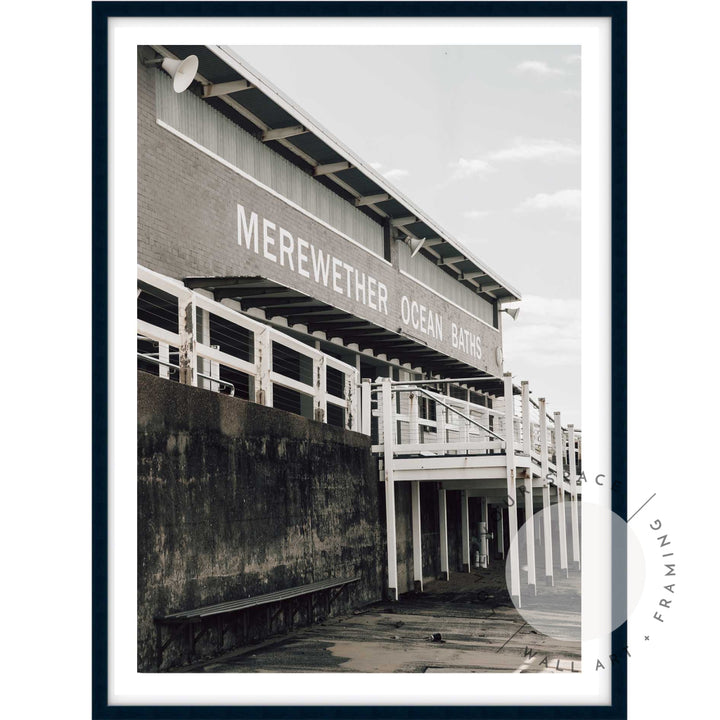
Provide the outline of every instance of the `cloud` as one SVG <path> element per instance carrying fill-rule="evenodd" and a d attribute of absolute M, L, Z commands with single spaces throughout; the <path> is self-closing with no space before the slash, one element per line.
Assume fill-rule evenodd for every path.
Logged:
<path fill-rule="evenodd" d="M 471 219 L 478 219 L 487 216 L 489 213 L 489 211 L 477 210 L 469 210 L 463 212 L 462 215 L 464 218 Z"/>
<path fill-rule="evenodd" d="M 558 209 L 563 210 L 569 213 L 574 213 L 580 209 L 581 197 L 580 189 L 567 189 L 558 191 L 554 193 L 540 193 L 523 201 L 515 210 L 522 212 L 551 210 Z"/>
<path fill-rule="evenodd" d="M 513 146 L 496 151 L 488 155 L 489 159 L 496 161 L 511 161 L 534 160 L 561 161 L 577 159 L 580 155 L 580 147 L 571 143 L 565 143 L 554 140 L 530 140 L 516 139 Z"/>
<path fill-rule="evenodd" d="M 542 367 L 558 367 L 579 366 L 581 357 L 581 308 L 579 299 L 571 298 L 554 298 L 529 295 L 524 297 L 520 305 L 521 312 L 516 321 L 512 321 L 503 316 L 503 336 L 506 358 L 523 357 Z"/>
<path fill-rule="evenodd" d="M 543 61 L 536 61 L 534 60 L 521 62 L 516 68 L 518 72 L 538 75 L 543 76 L 564 75 L 565 71 L 561 69 L 551 67 Z"/>
<path fill-rule="evenodd" d="M 575 64 L 580 63 L 581 59 L 581 55 L 579 54 L 571 54 L 564 57 L 564 62 L 568 64 Z"/>
<path fill-rule="evenodd" d="M 492 166 L 485 160 L 481 158 L 468 159 L 466 158 L 461 158 L 450 165 L 454 170 L 449 180 L 462 180 L 477 177 L 482 177 L 493 170 Z"/>
<path fill-rule="evenodd" d="M 386 178 L 390 180 L 408 176 L 410 174 L 408 170 L 404 169 L 394 168 L 396 169 L 391 169 L 383 172 L 383 174 Z"/>
<path fill-rule="evenodd" d="M 378 171 L 380 171 L 383 166 L 383 164 L 379 162 L 375 161 L 377 162 L 373 162 L 369 163 L 372 168 Z"/>

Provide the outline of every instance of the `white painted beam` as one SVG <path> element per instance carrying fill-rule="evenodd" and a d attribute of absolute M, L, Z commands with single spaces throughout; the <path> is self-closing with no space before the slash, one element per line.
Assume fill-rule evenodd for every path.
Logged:
<path fill-rule="evenodd" d="M 389 194 L 385 193 L 367 196 L 361 196 L 354 199 L 354 205 L 358 207 L 385 201 L 390 199 Z"/>
<path fill-rule="evenodd" d="M 454 255 L 456 256 L 451 256 L 444 258 L 439 258 L 437 264 L 441 266 L 443 265 L 447 265 L 459 262 L 465 260 L 465 256 L 461 255 Z"/>
<path fill-rule="evenodd" d="M 263 142 L 288 138 L 308 132 L 304 126 L 299 125 L 282 128 L 270 129 L 263 132 L 261 138 Z"/>
<path fill-rule="evenodd" d="M 203 88 L 203 98 L 217 97 L 254 88 L 254 86 L 246 80 L 238 80 L 229 82 L 204 85 Z"/>
<path fill-rule="evenodd" d="M 391 219 L 391 227 L 400 227 L 417 222 L 417 218 L 414 216 L 403 217 L 399 218 Z"/>
<path fill-rule="evenodd" d="M 348 161 L 342 161 L 341 162 L 319 165 L 314 168 L 313 173 L 315 177 L 326 175 L 349 169 L 353 166 Z"/>

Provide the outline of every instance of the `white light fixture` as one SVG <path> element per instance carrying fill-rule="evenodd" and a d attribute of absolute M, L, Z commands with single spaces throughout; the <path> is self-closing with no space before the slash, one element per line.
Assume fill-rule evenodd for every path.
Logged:
<path fill-rule="evenodd" d="M 425 238 L 420 239 L 409 236 L 405 236 L 404 242 L 411 248 L 411 257 L 415 257 L 425 242 Z"/>
<path fill-rule="evenodd" d="M 518 316 L 520 311 L 520 310 L 519 306 L 515 308 L 504 308 L 500 311 L 506 313 L 514 320 L 516 320 Z"/>

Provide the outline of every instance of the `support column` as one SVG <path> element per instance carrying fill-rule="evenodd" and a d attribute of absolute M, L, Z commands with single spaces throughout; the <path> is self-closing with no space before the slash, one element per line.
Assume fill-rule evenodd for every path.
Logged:
<path fill-rule="evenodd" d="M 418 592 L 423 592 L 422 552 L 422 538 L 421 525 L 420 502 L 420 485 L 419 481 L 412 481 L 411 486 L 412 516 L 413 544 L 414 589 Z"/>
<path fill-rule="evenodd" d="M 550 485 L 548 481 L 549 466 L 547 432 L 547 425 L 546 402 L 545 398 L 540 398 L 538 402 L 540 421 L 541 457 L 542 493 L 543 515 L 543 528 L 545 571 L 545 584 L 551 587 L 554 583 L 553 570 L 552 527 L 551 523 L 552 517 L 552 512 L 550 492 Z"/>
<path fill-rule="evenodd" d="M 579 525 L 578 518 L 577 483 L 577 471 L 575 443 L 574 425 L 568 425 L 568 454 L 570 467 L 569 472 L 571 490 L 570 495 L 571 523 L 572 547 L 572 569 L 576 570 L 580 569 Z"/>
<path fill-rule="evenodd" d="M 498 530 L 497 545 L 499 553 L 503 560 L 505 559 L 504 538 L 504 514 L 503 510 L 502 505 L 497 507 L 498 517 L 498 523 L 497 528 Z"/>
<path fill-rule="evenodd" d="M 461 490 L 461 517 L 462 539 L 462 552 L 463 572 L 470 572 L 470 544 L 469 521 L 469 502 L 467 490 Z"/>
<path fill-rule="evenodd" d="M 440 544 L 440 557 L 441 579 L 445 580 L 449 580 L 449 564 L 448 547 L 447 524 L 447 514 L 446 491 L 442 487 L 439 491 L 439 522 Z"/>
<path fill-rule="evenodd" d="M 487 497 L 481 497 L 481 524 L 484 524 L 486 536 L 483 543 L 483 538 L 479 537 L 478 539 L 481 546 L 481 567 L 488 568 L 490 563 L 489 536 L 489 505 Z M 484 566 L 482 555 L 485 555 Z"/>
<path fill-rule="evenodd" d="M 509 559 L 510 565 L 510 586 L 509 590 L 516 607 L 520 607 L 520 588 L 518 543 L 516 542 L 518 529 L 514 435 L 513 389 L 511 373 L 507 372 L 504 377 L 505 435 L 505 452 L 507 480 L 507 496 L 509 525 L 510 555 Z"/>
<path fill-rule="evenodd" d="M 394 417 L 391 386 L 391 381 L 385 377 L 382 381 L 383 432 L 384 454 L 384 474 L 386 501 L 387 551 L 388 573 L 388 596 L 390 600 L 398 600 L 397 546 L 396 535 L 395 500 L 393 469 L 394 464 L 393 447 L 394 443 L 393 434 Z"/>
<path fill-rule="evenodd" d="M 533 489 L 533 469 L 532 462 L 530 462 L 529 473 L 529 479 L 523 483 L 525 494 L 524 493 L 526 540 L 526 556 L 528 568 L 528 575 L 527 579 L 530 591 L 537 595 L 536 584 L 535 541 L 534 512 Z M 522 381 L 521 385 L 523 443 L 523 453 L 530 458 L 532 457 L 532 435 L 530 413 L 529 386 L 528 381 Z"/>
<path fill-rule="evenodd" d="M 566 517 L 565 510 L 565 493 L 563 485 L 564 481 L 564 449 L 563 432 L 561 424 L 561 416 L 559 412 L 554 412 L 555 436 L 555 447 L 557 478 L 558 521 L 560 556 L 560 567 L 567 578 L 568 574 L 567 539 Z"/>

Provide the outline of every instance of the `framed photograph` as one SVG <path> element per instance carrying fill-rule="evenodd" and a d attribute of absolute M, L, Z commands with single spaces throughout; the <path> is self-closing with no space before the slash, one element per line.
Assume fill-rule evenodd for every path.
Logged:
<path fill-rule="evenodd" d="M 626 717 L 628 588 L 626 560 L 626 4 L 621 2 L 157 3 L 93 2 L 93 712 L 95 717 Z"/>

